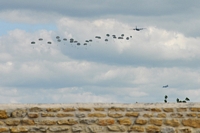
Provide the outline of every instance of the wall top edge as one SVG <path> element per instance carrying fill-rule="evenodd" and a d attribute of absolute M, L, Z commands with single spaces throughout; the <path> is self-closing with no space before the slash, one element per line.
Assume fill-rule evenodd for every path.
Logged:
<path fill-rule="evenodd" d="M 0 109 L 8 109 L 25 108 L 37 107 L 44 108 L 57 108 L 62 107 L 60 108 L 71 107 L 76 107 L 74 108 L 81 107 L 85 107 L 89 108 L 98 107 L 107 108 L 114 107 L 131 108 L 172 108 L 189 107 L 200 107 L 200 103 L 133 103 L 135 104 L 129 103 L 67 103 L 59 103 L 45 104 L 41 103 L 37 104 L 24 104 L 12 103 L 10 104 L 0 104 Z"/>

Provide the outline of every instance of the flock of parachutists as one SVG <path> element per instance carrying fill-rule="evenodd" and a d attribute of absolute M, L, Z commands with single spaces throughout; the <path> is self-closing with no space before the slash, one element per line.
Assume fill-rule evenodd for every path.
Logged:
<path fill-rule="evenodd" d="M 68 39 L 66 38 L 61 38 L 60 36 L 56 36 L 56 38 L 55 36 L 56 42 L 61 43 L 59 42 L 64 42 L 64 45 L 68 40 L 70 44 L 74 44 L 78 46 L 82 45 L 85 46 L 93 42 L 95 40 L 90 39 L 86 40 L 84 40 L 86 41 L 81 43 L 73 38 Z M 108 40 L 111 39 L 121 39 L 119 40 L 124 39 L 129 40 L 129 39 L 133 37 L 131 36 L 127 36 L 126 38 L 124 34 L 121 34 L 121 36 L 112 35 L 108 34 L 106 34 L 106 38 L 104 39 L 101 38 L 103 37 L 99 36 L 95 36 L 95 38 L 93 39 L 100 40 L 100 39 L 104 40 L 106 42 L 110 41 Z M 44 40 L 43 38 L 39 38 L 38 40 L 40 44 L 43 43 L 44 43 Z M 45 42 L 47 44 L 53 44 L 53 43 L 52 41 L 49 41 Z M 32 41 L 31 44 L 34 45 L 36 44 L 36 41 Z"/>
<path fill-rule="evenodd" d="M 110 41 L 108 40 L 112 38 L 114 39 L 118 39 L 123 40 L 121 39 L 130 40 L 128 39 L 132 38 L 132 36 L 127 36 L 126 38 L 124 34 L 120 34 L 122 35 L 117 37 L 118 36 L 114 35 L 106 34 L 106 38 L 103 40 L 106 42 Z M 75 45 L 80 46 L 82 44 L 84 46 L 85 46 L 91 43 L 92 42 L 94 41 L 91 39 L 87 40 L 86 39 L 84 43 L 81 43 L 73 38 L 70 38 L 69 41 L 71 44 L 77 44 Z M 60 36 L 56 36 L 57 42 L 63 42 L 61 41 L 66 42 L 67 42 L 67 38 L 63 38 L 62 40 Z M 145 28 L 137 28 L 137 25 L 136 28 L 130 30 L 140 31 L 144 29 L 147 29 Z M 96 37 L 94 38 L 99 40 L 103 38 L 100 36 L 94 36 Z M 43 40 L 43 38 L 39 38 L 38 41 L 42 42 Z M 49 44 L 53 44 L 52 43 L 51 41 L 49 41 L 45 43 Z M 32 41 L 31 44 L 36 44 L 36 42 L 34 41 Z"/>

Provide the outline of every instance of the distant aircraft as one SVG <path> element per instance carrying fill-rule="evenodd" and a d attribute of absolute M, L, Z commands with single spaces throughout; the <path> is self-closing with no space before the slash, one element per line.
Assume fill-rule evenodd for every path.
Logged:
<path fill-rule="evenodd" d="M 145 29 L 146 28 L 137 28 L 137 25 L 135 29 L 132 29 L 138 31 Z"/>
<path fill-rule="evenodd" d="M 163 88 L 167 88 L 168 86 L 169 85 L 165 85 L 164 87 L 163 85 Z"/>

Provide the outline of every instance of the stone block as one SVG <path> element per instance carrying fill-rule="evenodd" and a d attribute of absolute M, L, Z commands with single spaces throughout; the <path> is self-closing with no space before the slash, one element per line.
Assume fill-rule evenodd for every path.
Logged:
<path fill-rule="evenodd" d="M 55 114 L 53 113 L 41 113 L 41 116 L 44 117 L 55 117 Z"/>
<path fill-rule="evenodd" d="M 48 128 L 47 126 L 37 126 L 35 127 L 30 127 L 30 131 L 34 133 L 39 131 L 42 132 L 46 132 Z"/>
<path fill-rule="evenodd" d="M 119 113 L 109 113 L 108 116 L 114 118 L 119 118 L 123 117 L 123 114 Z"/>
<path fill-rule="evenodd" d="M 114 125 L 110 126 L 107 126 L 108 130 L 114 132 L 125 132 L 126 130 L 126 128 L 122 125 Z"/>
<path fill-rule="evenodd" d="M 144 127 L 140 126 L 139 126 L 133 125 L 135 126 L 132 126 L 129 128 L 129 132 L 133 132 L 131 131 L 136 132 L 144 132 L 145 131 Z"/>
<path fill-rule="evenodd" d="M 5 119 L 10 117 L 8 116 L 6 111 L 4 110 L 0 110 L 0 119 Z"/>
<path fill-rule="evenodd" d="M 115 107 L 110 107 L 112 108 L 108 108 L 108 111 L 125 111 L 125 108 Z"/>
<path fill-rule="evenodd" d="M 127 118 L 121 118 L 123 119 L 118 119 L 119 124 L 121 125 L 130 126 L 132 123 L 131 119 Z"/>
<path fill-rule="evenodd" d="M 84 130 L 82 129 L 84 129 L 82 125 L 75 125 L 73 126 L 72 127 L 72 131 L 75 132 L 80 132 Z"/>
<path fill-rule="evenodd" d="M 108 119 L 110 118 L 106 119 L 98 119 L 97 123 L 98 125 L 103 126 L 111 125 L 115 124 L 115 120 L 113 119 Z"/>
<path fill-rule="evenodd" d="M 42 108 L 37 107 L 33 107 L 28 110 L 31 112 L 39 112 L 43 111 Z"/>
<path fill-rule="evenodd" d="M 176 118 L 183 118 L 183 114 L 177 113 L 173 113 L 169 115 L 171 116 L 169 117 Z"/>
<path fill-rule="evenodd" d="M 174 127 L 178 127 L 180 124 L 178 120 L 176 119 L 166 119 L 164 123 L 166 123 L 164 124 L 170 126 Z"/>
<path fill-rule="evenodd" d="M 21 119 L 21 124 L 24 125 L 35 125 L 35 124 L 34 120 L 28 119 L 23 119 L 22 121 Z"/>
<path fill-rule="evenodd" d="M 125 116 L 130 117 L 138 117 L 139 115 L 139 113 L 137 112 L 127 112 L 125 115 Z"/>
<path fill-rule="evenodd" d="M 161 118 L 166 118 L 166 114 L 164 113 L 160 113 L 156 115 L 158 116 L 156 117 Z"/>
<path fill-rule="evenodd" d="M 10 130 L 11 133 L 24 133 L 29 131 L 29 127 L 11 127 Z"/>
<path fill-rule="evenodd" d="M 173 108 L 163 108 L 163 111 L 166 112 L 173 112 Z"/>
<path fill-rule="evenodd" d="M 39 114 L 35 113 L 28 113 L 28 117 L 31 118 L 38 118 L 39 116 Z"/>
<path fill-rule="evenodd" d="M 94 108 L 95 111 L 105 111 L 105 109 L 103 108 Z"/>
<path fill-rule="evenodd" d="M 7 132 L 9 131 L 9 128 L 5 127 L 0 127 L 0 133 Z"/>
<path fill-rule="evenodd" d="M 96 121 L 96 119 L 80 119 L 80 123 L 85 124 L 86 124 L 90 125 L 95 123 Z"/>
<path fill-rule="evenodd" d="M 185 115 L 188 117 L 197 117 L 197 114 L 195 113 L 189 113 Z"/>
<path fill-rule="evenodd" d="M 136 119 L 135 122 L 135 124 L 141 125 L 145 125 L 147 122 L 147 120 L 145 119 Z"/>
<path fill-rule="evenodd" d="M 75 111 L 75 108 L 64 108 L 63 111 L 66 112 L 71 112 Z"/>
<path fill-rule="evenodd" d="M 107 115 L 103 113 L 90 113 L 89 112 L 88 117 L 106 117 Z"/>
<path fill-rule="evenodd" d="M 73 119 L 65 119 L 63 120 L 59 120 L 56 122 L 60 125 L 74 125 L 78 123 L 79 122 Z"/>
<path fill-rule="evenodd" d="M 187 108 L 177 108 L 177 112 L 186 112 L 187 110 Z"/>
<path fill-rule="evenodd" d="M 103 133 L 105 129 L 103 129 L 105 128 L 101 126 L 91 125 L 92 126 L 87 126 L 86 128 L 86 132 L 89 133 Z"/>
<path fill-rule="evenodd" d="M 196 112 L 200 112 L 200 108 L 194 107 L 189 109 L 191 110 L 189 111 Z"/>
<path fill-rule="evenodd" d="M 47 108 L 46 111 L 49 112 L 57 112 L 61 110 L 61 108 Z"/>
<path fill-rule="evenodd" d="M 11 126 L 18 126 L 20 124 L 20 120 L 15 120 L 9 119 L 11 120 L 7 120 L 5 121 L 6 125 Z"/>
<path fill-rule="evenodd" d="M 163 122 L 163 120 L 161 119 L 151 119 L 150 118 L 149 123 L 157 126 L 161 126 Z"/>
<path fill-rule="evenodd" d="M 160 133 L 160 129 L 161 131 L 160 127 L 155 126 L 151 125 L 146 127 L 146 132 L 149 133 Z"/>
<path fill-rule="evenodd" d="M 183 125 L 186 126 L 196 128 L 200 128 L 200 119 L 183 119 L 182 122 Z"/>
<path fill-rule="evenodd" d="M 79 113 L 75 115 L 77 116 L 76 117 L 80 118 L 84 118 L 86 115 L 83 113 Z"/>
<path fill-rule="evenodd" d="M 55 116 L 60 117 L 74 117 L 74 114 L 69 114 L 63 113 L 59 113 Z"/>
<path fill-rule="evenodd" d="M 78 108 L 79 111 L 91 111 L 91 109 L 89 108 L 85 108 L 81 107 L 83 108 Z"/>
<path fill-rule="evenodd" d="M 192 130 L 193 129 L 187 128 L 181 128 L 177 130 L 180 132 L 178 133 L 193 133 Z"/>
<path fill-rule="evenodd" d="M 17 118 L 21 117 L 25 117 L 27 112 L 26 109 L 18 109 L 16 110 L 11 113 L 11 115 L 12 117 Z"/>
<path fill-rule="evenodd" d="M 42 121 L 38 121 L 37 124 L 40 125 L 56 125 L 57 122 L 54 120 L 40 120 Z"/>
<path fill-rule="evenodd" d="M 65 127 L 61 126 L 51 126 L 53 127 L 49 127 L 49 130 L 52 132 L 56 132 L 67 131 L 71 128 L 69 127 L 63 126 Z"/>
<path fill-rule="evenodd" d="M 161 132 L 159 133 L 176 133 L 174 128 L 172 127 L 163 127 L 162 129 L 161 127 Z"/>
<path fill-rule="evenodd" d="M 147 117 L 148 118 L 153 117 L 153 114 L 143 114 L 143 117 Z"/>
<path fill-rule="evenodd" d="M 159 108 L 151 108 L 151 111 L 156 112 L 160 112 L 163 111 Z"/>

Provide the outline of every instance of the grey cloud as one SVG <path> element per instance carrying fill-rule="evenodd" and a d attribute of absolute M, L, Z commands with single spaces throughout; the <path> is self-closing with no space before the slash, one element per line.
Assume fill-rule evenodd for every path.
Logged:
<path fill-rule="evenodd" d="M 104 1 L 92 0 L 94 1 L 86 0 L 82 0 L 74 1 L 68 0 L 52 1 L 54 0 L 42 1 L 38 0 L 32 1 L 28 1 L 22 0 L 14 1 L 8 0 L 6 1 L 1 1 L 0 4 L 0 9 L 3 10 L 13 10 L 17 9 L 18 10 L 20 9 L 41 11 L 48 12 L 57 12 L 57 13 L 69 16 L 84 17 L 92 16 L 94 17 L 98 16 L 122 14 L 125 15 L 155 16 L 166 15 L 189 12 L 193 9 L 198 7 L 199 1 L 195 1 L 191 2 L 185 0 L 183 1 L 172 1 L 174 0 L 166 1 L 161 1 L 157 0 L 149 1 L 139 0 L 141 1 L 131 0 L 123 0 L 125 1 L 117 0 Z"/>

